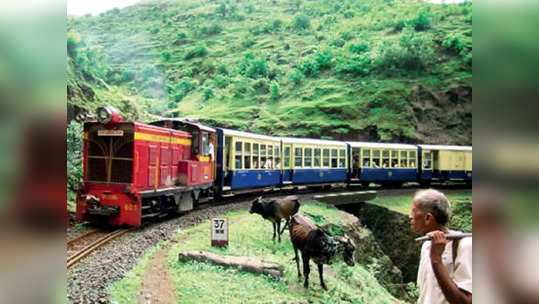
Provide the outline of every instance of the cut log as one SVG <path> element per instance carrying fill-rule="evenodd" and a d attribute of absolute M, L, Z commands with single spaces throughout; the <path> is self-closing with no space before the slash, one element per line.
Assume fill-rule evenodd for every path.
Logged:
<path fill-rule="evenodd" d="M 250 272 L 258 274 L 265 274 L 277 278 L 282 277 L 284 267 L 281 265 L 273 263 L 264 262 L 257 258 L 253 257 L 222 256 L 213 253 L 200 251 L 188 251 L 179 253 L 179 261 L 185 262 L 186 261 L 193 260 L 201 262 L 210 262 L 214 264 L 230 267 L 237 268 L 238 270 Z"/>

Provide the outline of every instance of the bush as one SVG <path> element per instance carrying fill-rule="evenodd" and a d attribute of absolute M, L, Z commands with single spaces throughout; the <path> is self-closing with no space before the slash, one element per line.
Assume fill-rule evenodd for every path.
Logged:
<path fill-rule="evenodd" d="M 260 79 L 254 83 L 253 87 L 255 90 L 257 94 L 268 94 L 270 91 L 270 87 L 267 80 L 263 79 Z"/>
<path fill-rule="evenodd" d="M 321 52 L 320 51 L 316 53 L 315 58 L 315 59 L 319 66 L 320 70 L 331 68 L 333 65 L 333 55 L 330 51 L 326 50 Z"/>
<path fill-rule="evenodd" d="M 219 64 L 221 65 L 218 65 L 217 70 L 216 68 L 217 73 L 221 74 L 222 75 L 229 75 L 229 72 L 227 66 L 223 64 Z"/>
<path fill-rule="evenodd" d="M 177 35 L 177 39 L 184 39 L 188 36 L 183 32 L 179 32 Z"/>
<path fill-rule="evenodd" d="M 332 46 L 339 47 L 339 48 L 344 46 L 345 45 L 345 41 L 341 39 L 336 39 L 332 41 L 331 41 L 330 45 Z"/>
<path fill-rule="evenodd" d="M 270 90 L 271 94 L 271 98 L 274 100 L 278 100 L 280 97 L 280 93 L 278 84 L 275 81 L 271 86 Z"/>
<path fill-rule="evenodd" d="M 161 55 L 165 61 L 169 61 L 171 57 L 171 54 L 168 52 L 162 52 Z"/>
<path fill-rule="evenodd" d="M 227 9 L 225 3 L 221 3 L 216 9 L 216 14 L 220 15 L 224 17 L 226 15 L 227 11 Z"/>
<path fill-rule="evenodd" d="M 355 15 L 356 14 L 352 11 L 347 11 L 343 13 L 343 16 L 348 19 L 351 18 L 353 18 Z"/>
<path fill-rule="evenodd" d="M 187 60 L 197 57 L 202 57 L 206 55 L 208 53 L 205 47 L 201 46 L 200 46 L 193 49 L 189 50 L 185 56 L 186 61 Z"/>
<path fill-rule="evenodd" d="M 82 40 L 80 34 L 75 32 L 69 32 L 67 35 L 67 52 L 70 57 L 74 59 L 77 57 L 77 48 L 81 42 Z"/>
<path fill-rule="evenodd" d="M 143 80 L 147 80 L 156 75 L 157 75 L 157 70 L 152 66 L 146 66 L 142 71 L 141 75 Z"/>
<path fill-rule="evenodd" d="M 255 79 L 261 77 L 265 77 L 268 71 L 267 69 L 266 60 L 263 56 L 256 58 L 250 53 L 245 55 L 245 59 L 240 65 L 240 74 L 244 75 L 247 77 L 253 78 Z"/>
<path fill-rule="evenodd" d="M 339 60 L 337 66 L 336 70 L 338 73 L 349 74 L 356 76 L 364 76 L 369 74 L 371 66 L 371 59 L 364 57 L 360 58 L 348 59 Z"/>
<path fill-rule="evenodd" d="M 427 30 L 431 28 L 431 21 L 430 16 L 431 15 L 426 12 L 420 12 L 417 18 L 410 20 L 409 24 L 417 31 L 423 31 Z"/>
<path fill-rule="evenodd" d="M 203 96 L 205 100 L 209 100 L 209 99 L 214 97 L 214 93 L 213 89 L 209 88 L 205 88 L 203 91 Z"/>
<path fill-rule="evenodd" d="M 349 46 L 349 51 L 352 53 L 356 54 L 360 54 L 364 52 L 368 51 L 369 48 L 367 44 L 363 43 L 358 43 L 360 44 L 353 44 Z"/>
<path fill-rule="evenodd" d="M 401 21 L 396 22 L 393 27 L 395 31 L 399 32 L 403 30 L 405 26 L 406 25 L 404 20 L 399 20 Z"/>
<path fill-rule="evenodd" d="M 151 28 L 150 31 L 151 34 L 155 34 L 159 33 L 160 29 L 158 26 L 155 26 Z"/>
<path fill-rule="evenodd" d="M 133 81 L 136 77 L 136 76 L 135 72 L 129 71 L 123 71 L 120 76 L 120 81 L 122 82 L 126 82 Z"/>
<path fill-rule="evenodd" d="M 396 68 L 409 71 L 422 69 L 433 61 L 434 54 L 431 40 L 411 31 L 409 28 L 401 38 L 398 44 L 387 42 L 383 43 L 379 52 L 382 57 L 379 61 L 380 66 L 387 69 Z"/>
<path fill-rule="evenodd" d="M 461 40 L 457 37 L 456 36 L 448 38 L 442 42 L 442 46 L 448 50 L 456 54 L 461 54 L 465 47 Z"/>
<path fill-rule="evenodd" d="M 245 7 L 245 11 L 250 14 L 254 12 L 255 10 L 255 8 L 253 4 L 250 4 Z"/>
<path fill-rule="evenodd" d="M 295 29 L 299 31 L 308 30 L 310 27 L 310 18 L 305 15 L 299 15 L 295 16 L 293 24 L 294 29 Z"/>
<path fill-rule="evenodd" d="M 215 86 L 222 89 L 223 88 L 227 87 L 229 83 L 229 81 L 227 77 L 220 75 L 216 77 L 214 81 Z"/>
<path fill-rule="evenodd" d="M 302 61 L 298 63 L 297 67 L 299 71 L 301 71 L 303 75 L 310 77 L 313 77 L 317 75 L 319 71 L 319 66 L 317 62 L 312 60 L 307 60 Z"/>
<path fill-rule="evenodd" d="M 83 135 L 83 129 L 82 124 L 73 121 L 68 125 L 66 134 L 67 146 L 66 157 L 67 155 L 67 183 L 68 189 L 73 190 L 77 190 L 80 181 L 82 177 L 82 163 Z"/>
<path fill-rule="evenodd" d="M 254 40 L 248 39 L 246 40 L 243 42 L 242 41 L 242 45 L 244 48 L 248 48 L 252 46 L 256 43 Z"/>
<path fill-rule="evenodd" d="M 304 78 L 304 76 L 302 72 L 298 70 L 296 70 L 290 74 L 289 74 L 288 78 L 289 76 L 290 81 L 292 81 L 295 85 L 299 85 L 302 81 Z"/>
<path fill-rule="evenodd" d="M 281 29 L 283 25 L 283 21 L 279 19 L 277 19 L 273 21 L 272 26 L 273 30 L 278 31 Z"/>
<path fill-rule="evenodd" d="M 352 40 L 351 39 L 355 36 L 349 32 L 341 32 L 340 35 L 341 39 L 345 40 L 346 41 Z"/>
<path fill-rule="evenodd" d="M 214 24 L 208 27 L 204 26 L 200 29 L 201 34 L 209 36 L 218 34 L 222 32 L 222 27 L 218 24 Z"/>

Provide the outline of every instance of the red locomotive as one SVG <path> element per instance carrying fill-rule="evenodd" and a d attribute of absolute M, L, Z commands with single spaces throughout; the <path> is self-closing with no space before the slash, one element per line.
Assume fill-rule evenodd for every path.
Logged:
<path fill-rule="evenodd" d="M 215 144 L 215 130 L 189 121 L 176 119 L 165 119 L 149 124 L 144 124 L 133 122 L 123 122 L 115 109 L 111 107 L 98 108 L 98 122 L 88 122 L 84 124 L 83 171 L 83 182 L 77 194 L 77 219 L 105 223 L 116 226 L 140 226 L 143 219 L 173 212 L 181 213 L 192 209 L 202 195 L 208 195 L 212 190 L 215 173 L 215 161 L 213 148 Z"/>

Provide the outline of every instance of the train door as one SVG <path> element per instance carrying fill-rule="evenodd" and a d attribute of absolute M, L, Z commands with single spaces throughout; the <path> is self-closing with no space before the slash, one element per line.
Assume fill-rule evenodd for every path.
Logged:
<path fill-rule="evenodd" d="M 361 165 L 360 158 L 360 148 L 352 148 L 351 151 L 352 156 L 351 159 L 351 172 L 352 174 L 351 179 L 354 180 L 359 180 L 360 174 L 360 163 Z"/>
<path fill-rule="evenodd" d="M 231 148 L 232 140 L 231 136 L 225 136 L 224 142 L 223 153 L 223 164 L 224 186 L 226 187 L 230 187 L 231 185 L 231 178 L 230 174 L 231 174 L 230 170 L 231 170 L 230 164 L 231 154 Z"/>
<path fill-rule="evenodd" d="M 283 153 L 282 170 L 282 183 L 284 184 L 288 184 L 292 183 L 292 161 L 291 157 L 292 149 L 292 145 L 290 144 L 283 144 L 283 150 L 282 148 Z"/>

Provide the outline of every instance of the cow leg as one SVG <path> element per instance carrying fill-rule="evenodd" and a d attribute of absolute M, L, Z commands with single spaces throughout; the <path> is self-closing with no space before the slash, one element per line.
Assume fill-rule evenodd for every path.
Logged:
<path fill-rule="evenodd" d="M 278 220 L 276 223 L 278 238 L 279 244 L 281 241 L 281 237 L 280 228 L 281 220 Z"/>
<path fill-rule="evenodd" d="M 287 218 L 285 221 L 285 226 L 284 224 L 282 231 L 281 229 L 281 234 L 283 233 L 287 226 L 288 228 L 289 224 L 289 219 L 291 218 Z"/>
<path fill-rule="evenodd" d="M 323 264 L 318 264 L 318 269 L 320 281 L 321 286 L 326 290 L 327 290 L 327 288 L 323 280 Z"/>
<path fill-rule="evenodd" d="M 294 245 L 295 258 L 294 258 L 296 262 L 298 275 L 298 279 L 301 279 L 301 274 L 299 262 L 298 250 L 296 246 Z"/>
<path fill-rule="evenodd" d="M 276 224 L 275 222 L 271 223 L 273 224 L 273 235 L 272 240 L 275 241 L 276 233 Z"/>
<path fill-rule="evenodd" d="M 307 290 L 309 286 L 309 282 L 308 284 L 310 269 L 309 264 L 310 256 L 302 252 L 303 269 L 304 277 L 305 275 L 304 286 Z"/>

